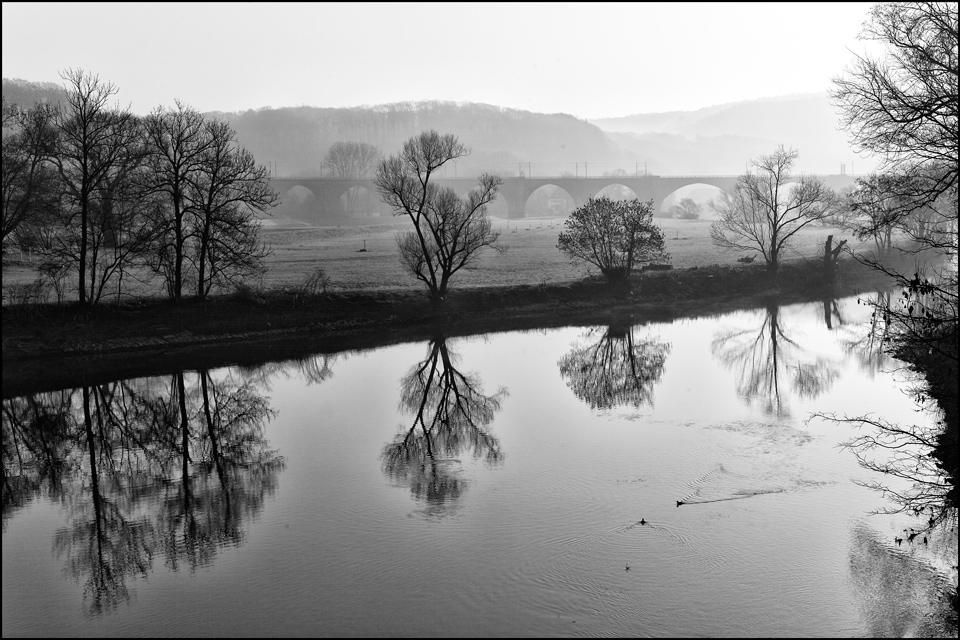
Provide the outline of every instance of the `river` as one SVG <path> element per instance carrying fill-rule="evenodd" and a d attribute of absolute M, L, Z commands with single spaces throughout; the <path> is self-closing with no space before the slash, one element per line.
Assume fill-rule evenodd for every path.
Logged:
<path fill-rule="evenodd" d="M 870 308 L 851 298 L 637 326 L 577 327 L 443 339 L 262 364 L 129 380 L 3 400 L 3 636 L 560 636 L 820 636 L 931 635 L 938 591 L 957 580 L 957 533 L 946 526 L 897 544 L 924 523 L 925 515 L 874 515 L 891 504 L 872 482 L 908 492 L 911 482 L 865 469 L 843 445 L 864 428 L 811 416 L 816 412 L 878 415 L 891 422 L 934 423 L 908 392 L 909 380 L 870 330 Z"/>

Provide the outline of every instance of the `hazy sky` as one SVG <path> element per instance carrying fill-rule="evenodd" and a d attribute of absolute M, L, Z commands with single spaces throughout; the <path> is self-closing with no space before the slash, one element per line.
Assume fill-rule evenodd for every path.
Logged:
<path fill-rule="evenodd" d="M 564 112 L 586 119 L 673 110 L 688 110 L 746 99 L 826 90 L 832 78 L 866 45 L 856 37 L 872 3 L 677 3 L 391 4 L 343 3 L 186 3 L 2 3 L 2 76 L 62 84 L 58 71 L 71 67 L 92 71 L 119 88 L 118 100 L 140 114 L 179 99 L 203 111 L 307 105 L 337 107 L 425 100 L 470 101 L 546 113 Z"/>

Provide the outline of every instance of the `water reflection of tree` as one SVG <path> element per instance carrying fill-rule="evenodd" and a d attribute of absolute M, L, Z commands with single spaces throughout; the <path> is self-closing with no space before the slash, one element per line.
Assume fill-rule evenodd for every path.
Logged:
<path fill-rule="evenodd" d="M 597 342 L 588 346 L 574 348 L 559 361 L 560 373 L 576 396 L 585 402 L 593 409 L 608 409 L 621 405 L 639 407 L 653 404 L 653 388 L 662 376 L 667 355 L 671 348 L 670 344 L 655 339 L 637 340 L 634 335 L 635 327 L 621 327 L 611 326 L 603 330 L 603 335 Z M 595 336 L 600 329 L 591 329 L 587 336 Z"/>
<path fill-rule="evenodd" d="M 2 410 L 2 518 L 4 531 L 11 515 L 45 488 L 50 498 L 56 500 L 60 496 L 63 476 L 69 472 L 72 431 L 74 427 L 70 410 L 72 392 L 55 392 L 17 398 L 3 401 Z"/>
<path fill-rule="evenodd" d="M 760 326 L 723 332 L 715 336 L 711 346 L 713 354 L 727 367 L 735 370 L 739 378 L 737 392 L 748 404 L 760 399 L 766 413 L 780 416 L 789 415 L 788 400 L 791 391 L 802 398 L 815 398 L 830 388 L 839 375 L 832 363 L 822 357 L 812 356 L 790 338 L 780 316 L 780 306 L 770 304 L 766 307 Z"/>
<path fill-rule="evenodd" d="M 845 324 L 840 341 L 842 348 L 856 358 L 862 372 L 872 378 L 877 372 L 890 365 L 891 361 L 886 351 L 890 344 L 890 324 L 889 320 L 891 299 L 890 293 L 877 292 L 870 299 L 858 299 L 858 304 L 864 304 L 873 309 L 869 323 Z"/>
<path fill-rule="evenodd" d="M 212 560 L 219 545 L 242 543 L 246 523 L 260 512 L 265 496 L 274 491 L 282 460 L 266 446 L 263 431 L 272 414 L 267 401 L 252 384 L 226 379 L 215 381 L 208 371 L 193 377 L 178 374 L 171 377 L 118 382 L 57 394 L 37 394 L 3 401 L 4 518 L 17 505 L 45 492 L 60 497 L 69 523 L 54 534 L 54 554 L 64 562 L 64 574 L 83 584 L 85 608 L 94 615 L 109 611 L 129 599 L 128 579 L 149 574 L 155 556 L 160 553 L 174 571 L 184 563 L 192 569 Z"/>
<path fill-rule="evenodd" d="M 457 472 L 457 458 L 466 452 L 493 465 L 503 459 L 498 439 L 487 430 L 508 391 L 500 387 L 492 396 L 483 394 L 481 380 L 474 374 L 464 374 L 455 367 L 458 357 L 448 347 L 444 339 L 429 342 L 427 357 L 413 367 L 401 380 L 400 411 L 413 417 L 411 425 L 403 428 L 393 441 L 384 447 L 381 457 L 384 472 L 396 480 L 409 484 L 411 491 L 418 499 L 425 500 L 430 511 L 436 514 L 455 503 L 466 487 L 465 481 Z"/>
<path fill-rule="evenodd" d="M 212 562 L 218 548 L 228 544 L 238 545 L 243 542 L 244 532 L 243 524 L 259 512 L 265 496 L 274 492 L 276 484 L 276 472 L 282 468 L 282 461 L 274 452 L 267 449 L 263 436 L 264 425 L 274 415 L 266 399 L 253 391 L 249 383 L 227 389 L 215 384 L 208 371 L 200 371 L 198 397 L 188 398 L 182 374 L 176 376 L 177 420 L 166 433 L 179 433 L 180 445 L 172 450 L 176 454 L 180 478 L 165 485 L 158 522 L 166 564 L 176 571 L 182 561 L 192 570 Z M 175 471 L 171 468 L 167 477 L 175 478 Z"/>

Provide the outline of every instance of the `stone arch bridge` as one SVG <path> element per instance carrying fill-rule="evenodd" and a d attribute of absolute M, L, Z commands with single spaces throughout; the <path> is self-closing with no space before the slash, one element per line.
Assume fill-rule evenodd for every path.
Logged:
<path fill-rule="evenodd" d="M 738 176 L 644 176 L 638 177 L 611 176 L 607 177 L 537 177 L 505 178 L 499 192 L 498 198 L 506 203 L 509 219 L 525 218 L 525 206 L 530 196 L 538 189 L 545 186 L 554 186 L 562 188 L 572 197 L 575 207 L 581 206 L 608 186 L 621 185 L 631 189 L 642 201 L 653 200 L 654 210 L 658 212 L 664 200 L 675 191 L 684 187 L 699 184 L 713 186 L 725 191 L 733 190 Z M 281 194 L 297 186 L 307 188 L 316 198 L 319 209 L 323 212 L 339 211 L 341 198 L 353 187 L 361 187 L 372 193 L 378 193 L 373 179 L 309 178 L 291 178 L 271 178 L 271 186 Z M 449 178 L 431 177 L 432 183 L 453 188 L 456 193 L 462 195 L 477 186 L 477 178 Z M 831 188 L 837 189 L 854 184 L 852 176 L 843 175 L 839 176 L 818 176 Z"/>

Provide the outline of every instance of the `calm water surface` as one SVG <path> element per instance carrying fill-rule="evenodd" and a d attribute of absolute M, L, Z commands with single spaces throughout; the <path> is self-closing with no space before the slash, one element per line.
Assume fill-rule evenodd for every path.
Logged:
<path fill-rule="evenodd" d="M 850 425 L 809 418 L 812 411 L 879 415 L 890 421 L 929 421 L 906 392 L 904 378 L 867 337 L 868 309 L 849 299 L 660 324 L 505 333 L 322 356 L 250 369 L 227 368 L 26 396 L 3 402 L 3 635 L 292 635 L 852 636 L 917 634 L 937 584 L 956 578 L 956 533 L 895 547 L 893 537 L 919 521 L 905 516 L 870 516 L 890 503 L 855 481 L 900 484 L 862 469 L 853 455 L 837 445 L 859 433 Z"/>

